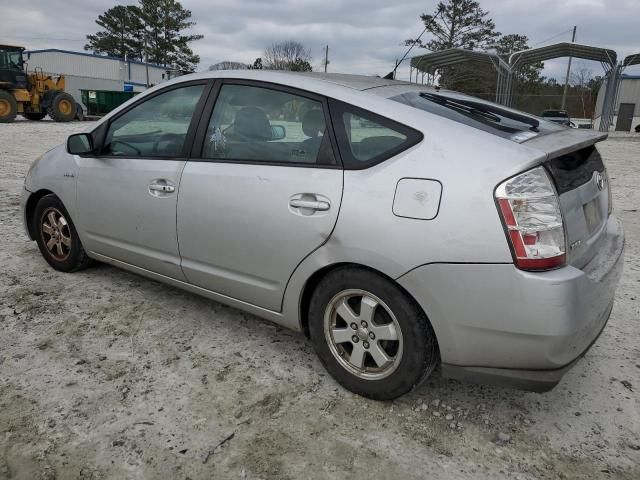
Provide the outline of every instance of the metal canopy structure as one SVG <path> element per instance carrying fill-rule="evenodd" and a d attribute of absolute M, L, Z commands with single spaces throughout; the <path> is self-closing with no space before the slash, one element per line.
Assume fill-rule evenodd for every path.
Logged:
<path fill-rule="evenodd" d="M 440 68 L 451 66 L 472 61 L 489 65 L 494 66 L 502 64 L 506 67 L 509 66 L 496 54 L 468 50 L 460 48 L 455 48 L 435 52 L 412 58 L 410 63 L 413 68 L 431 73 Z"/>
<path fill-rule="evenodd" d="M 489 66 L 495 69 L 497 73 L 496 103 L 503 103 L 508 83 L 508 79 L 511 73 L 511 68 L 500 56 L 495 53 L 483 52 L 474 51 L 460 48 L 455 48 L 431 53 L 411 58 L 410 66 L 412 70 L 415 69 L 433 75 L 438 69 L 471 62 L 482 65 Z"/>
<path fill-rule="evenodd" d="M 623 65 L 625 67 L 629 66 L 638 65 L 640 64 L 640 53 L 635 53 L 637 54 L 630 55 L 624 58 Z"/>
<path fill-rule="evenodd" d="M 600 62 L 605 72 L 607 83 L 600 126 L 600 131 L 608 131 L 610 125 L 613 118 L 615 103 L 617 97 L 621 74 L 625 67 L 640 64 L 640 53 L 626 57 L 623 62 L 618 63 L 617 54 L 614 50 L 587 45 L 568 42 L 562 42 L 554 44 L 513 53 L 507 63 L 495 53 L 474 51 L 456 48 L 431 53 L 411 58 L 411 68 L 433 75 L 439 69 L 473 61 L 477 64 L 491 65 L 497 72 L 496 102 L 508 106 L 512 104 L 512 93 L 515 74 L 525 66 L 558 58 L 571 57 Z"/>
<path fill-rule="evenodd" d="M 568 42 L 562 42 L 542 47 L 528 49 L 513 53 L 509 58 L 509 64 L 513 69 L 547 60 L 566 57 L 570 57 L 579 58 L 587 60 L 597 61 L 611 68 L 615 66 L 617 62 L 617 53 L 612 50 L 599 47 Z"/>

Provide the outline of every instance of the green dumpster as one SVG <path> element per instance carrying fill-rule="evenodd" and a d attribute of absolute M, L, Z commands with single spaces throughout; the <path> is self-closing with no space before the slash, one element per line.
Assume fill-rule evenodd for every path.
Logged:
<path fill-rule="evenodd" d="M 86 106 L 88 115 L 97 116 L 105 115 L 130 99 L 139 92 L 110 91 L 102 90 L 80 90 L 82 103 Z"/>

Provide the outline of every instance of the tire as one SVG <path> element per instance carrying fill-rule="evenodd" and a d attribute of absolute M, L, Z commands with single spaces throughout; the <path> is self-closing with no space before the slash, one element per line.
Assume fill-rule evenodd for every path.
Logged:
<path fill-rule="evenodd" d="M 0 123 L 10 123 L 14 121 L 17 115 L 17 103 L 13 94 L 5 90 L 0 90 Z"/>
<path fill-rule="evenodd" d="M 85 121 L 85 119 L 84 112 L 81 105 L 77 103 L 76 104 L 76 112 L 75 119 L 81 121 Z"/>
<path fill-rule="evenodd" d="M 47 112 L 52 119 L 57 122 L 68 122 L 74 120 L 76 113 L 76 103 L 74 98 L 69 94 L 63 91 L 56 93 L 47 109 Z"/>
<path fill-rule="evenodd" d="M 39 121 L 46 117 L 47 113 L 48 112 L 44 111 L 42 112 L 26 112 L 22 114 L 26 119 L 33 121 Z"/>
<path fill-rule="evenodd" d="M 91 262 L 82 245 L 74 225 L 64 206 L 57 196 L 51 194 L 43 197 L 37 203 L 32 219 L 33 230 L 36 234 L 36 240 L 41 253 L 47 262 L 56 270 L 64 272 L 74 272 L 86 268 Z"/>
<path fill-rule="evenodd" d="M 392 400 L 410 391 L 433 372 L 439 361 L 439 356 L 435 334 L 424 312 L 397 284 L 379 274 L 358 267 L 342 267 L 328 273 L 319 283 L 312 295 L 309 307 L 309 330 L 312 343 L 322 363 L 330 374 L 345 388 L 357 394 L 376 400 Z"/>

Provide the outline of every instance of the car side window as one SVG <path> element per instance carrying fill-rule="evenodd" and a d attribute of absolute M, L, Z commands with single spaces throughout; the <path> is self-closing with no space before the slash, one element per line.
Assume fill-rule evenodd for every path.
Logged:
<path fill-rule="evenodd" d="M 304 164 L 315 164 L 336 165 L 327 129 L 322 102 L 280 90 L 247 85 L 225 84 L 221 88 L 211 117 L 202 151 L 203 158 L 233 161 Z"/>
<path fill-rule="evenodd" d="M 337 101 L 332 101 L 330 105 L 339 147 L 343 162 L 346 168 L 355 169 L 367 168 L 400 153 L 421 141 L 423 137 L 421 133 L 407 126 L 365 110 Z"/>
<path fill-rule="evenodd" d="M 182 155 L 185 140 L 195 109 L 206 85 L 192 85 L 170 90 L 153 97 L 136 106 L 111 122 L 105 138 L 103 153 L 107 155 L 133 157 L 155 156 L 162 157 L 176 157 Z"/>

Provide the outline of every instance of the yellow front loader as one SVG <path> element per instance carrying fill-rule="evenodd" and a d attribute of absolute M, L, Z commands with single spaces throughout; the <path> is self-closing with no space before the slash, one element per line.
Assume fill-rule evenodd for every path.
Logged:
<path fill-rule="evenodd" d="M 76 116 L 77 108 L 75 100 L 70 94 L 65 92 L 65 80 L 63 76 L 54 77 L 45 75 L 40 68 L 31 73 L 27 73 L 24 66 L 23 57 L 24 47 L 4 45 L 0 45 L 0 123 L 6 123 L 13 122 L 18 114 L 30 120 L 42 120 L 47 114 L 54 120 L 60 122 L 67 122 L 73 120 Z"/>

